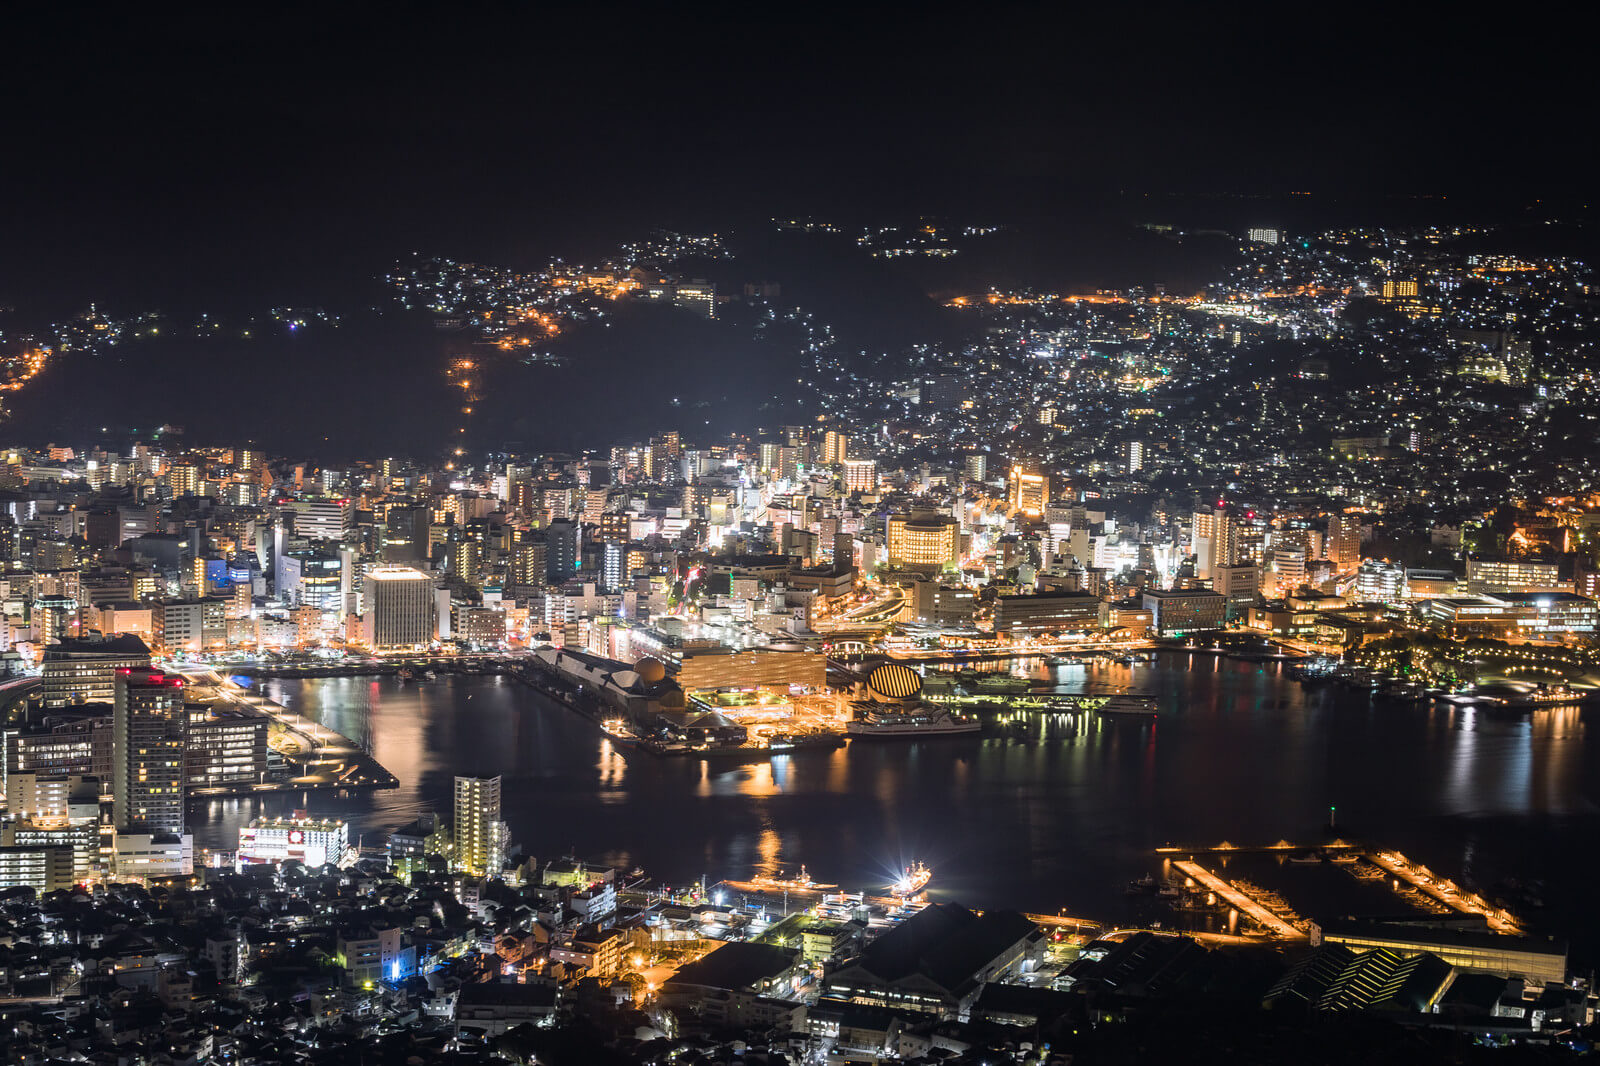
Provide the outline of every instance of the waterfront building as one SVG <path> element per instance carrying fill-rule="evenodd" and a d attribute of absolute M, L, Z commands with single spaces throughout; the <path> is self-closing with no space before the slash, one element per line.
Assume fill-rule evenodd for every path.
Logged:
<path fill-rule="evenodd" d="M 992 910 L 980 915 L 954 903 L 929 905 L 870 943 L 856 960 L 824 978 L 827 996 L 861 1004 L 926 1013 L 950 1020 L 966 1016 L 987 982 L 1031 971 L 1043 958 L 1045 937 L 1033 922 L 1014 911 Z"/>
<path fill-rule="evenodd" d="M 186 713 L 183 678 L 144 668 L 118 674 L 113 717 L 113 794 L 115 827 L 120 830 L 181 835 L 184 830 L 184 782 Z"/>
<path fill-rule="evenodd" d="M 1104 604 L 1099 597 L 1087 592 L 1055 591 L 1023 595 L 1004 595 L 996 597 L 994 603 L 994 625 L 996 635 L 1005 638 L 1031 637 L 1047 633 L 1086 632 L 1100 628 L 1103 622 Z"/>
<path fill-rule="evenodd" d="M 228 785 L 260 784 L 264 782 L 267 768 L 270 718 L 247 707 L 214 703 L 190 706 L 185 734 L 185 783 L 188 788 L 210 788 Z"/>
<path fill-rule="evenodd" d="M 1430 952 L 1460 971 L 1522 977 L 1531 982 L 1563 982 L 1567 975 L 1568 945 L 1562 940 L 1502 935 L 1475 928 L 1463 928 L 1449 921 L 1405 923 L 1342 919 L 1312 924 L 1310 933 L 1312 945 L 1340 944 L 1357 949 L 1384 949 L 1404 956 Z"/>
<path fill-rule="evenodd" d="M 1222 629 L 1225 623 L 1227 598 L 1212 590 L 1189 589 L 1165 591 L 1148 590 L 1143 593 L 1143 606 L 1152 612 L 1152 627 L 1161 637 L 1179 636 Z"/>
<path fill-rule="evenodd" d="M 363 600 L 363 638 L 368 647 L 379 653 L 422 651 L 433 641 L 436 632 L 437 612 L 432 579 L 417 570 L 403 567 L 379 567 L 368 571 L 365 578 Z"/>
<path fill-rule="evenodd" d="M 292 817 L 257 818 L 239 830 L 236 866 L 240 869 L 250 865 L 296 860 L 314 868 L 328 863 L 344 865 L 349 849 L 348 824 L 341 819 L 308 818 L 304 811 L 296 811 Z"/>

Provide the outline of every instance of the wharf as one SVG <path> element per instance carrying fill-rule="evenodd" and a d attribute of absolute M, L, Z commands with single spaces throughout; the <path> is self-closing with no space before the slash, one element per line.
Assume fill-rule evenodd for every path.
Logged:
<path fill-rule="evenodd" d="M 1283 919 L 1235 887 L 1231 883 L 1212 874 L 1191 860 L 1178 860 L 1173 863 L 1174 867 L 1223 899 L 1252 921 L 1285 940 L 1302 940 L 1307 938 L 1307 934 Z"/>
<path fill-rule="evenodd" d="M 1427 868 L 1414 863 L 1398 852 L 1374 852 L 1364 857 L 1395 878 L 1408 884 L 1425 896 L 1457 913 L 1483 917 L 1494 932 L 1507 935 L 1523 935 L 1524 930 L 1519 920 L 1508 912 L 1485 901 L 1477 895 L 1465 892 L 1448 879 L 1435 877 Z"/>
<path fill-rule="evenodd" d="M 398 779 L 351 739 L 230 682 L 210 667 L 183 664 L 171 669 L 185 678 L 190 687 L 190 698 L 200 703 L 211 703 L 262 715 L 302 741 L 306 750 L 284 756 L 300 772 L 284 781 L 253 783 L 228 783 L 189 790 L 189 796 L 207 798 L 297 792 L 398 788 Z"/>

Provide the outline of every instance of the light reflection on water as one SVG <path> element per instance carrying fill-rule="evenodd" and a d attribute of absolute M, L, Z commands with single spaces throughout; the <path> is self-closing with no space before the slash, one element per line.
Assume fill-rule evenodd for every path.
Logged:
<path fill-rule="evenodd" d="M 916 858 L 933 865 L 935 898 L 1116 917 L 1127 881 L 1154 867 L 1149 849 L 1170 842 L 1314 840 L 1335 804 L 1341 831 L 1404 850 L 1436 869 L 1465 876 L 1485 890 L 1504 876 L 1545 880 L 1549 914 L 1592 924 L 1582 893 L 1597 864 L 1583 845 L 1600 827 L 1593 791 L 1600 767 L 1588 710 L 1541 711 L 1534 717 L 1380 704 L 1337 689 L 1302 689 L 1273 665 L 1170 654 L 1154 665 L 1097 664 L 1033 673 L 1060 681 L 1063 691 L 1113 688 L 1149 694 L 1162 710 L 1156 723 L 1084 715 L 1022 718 L 1021 733 L 801 752 L 758 763 L 623 754 L 590 723 L 509 680 L 450 678 L 412 686 L 364 678 L 265 682 L 267 693 L 361 741 L 402 781 L 399 789 L 344 798 L 316 794 L 304 800 L 314 813 L 348 817 L 359 831 L 378 834 L 431 807 L 447 812 L 453 774 L 504 774 L 507 818 L 526 852 L 542 857 L 567 852 L 645 869 L 671 884 L 807 868 L 816 880 L 871 887 Z M 221 800 L 190 811 L 198 846 L 229 847 L 250 817 L 302 805 L 297 800 Z"/>

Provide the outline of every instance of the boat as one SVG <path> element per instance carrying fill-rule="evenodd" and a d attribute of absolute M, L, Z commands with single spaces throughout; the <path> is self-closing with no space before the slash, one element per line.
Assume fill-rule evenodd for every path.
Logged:
<path fill-rule="evenodd" d="M 1149 698 L 1121 695 L 1110 697 L 1094 710 L 1099 714 L 1105 716 L 1143 717 L 1147 718 L 1156 716 L 1155 700 Z"/>
<path fill-rule="evenodd" d="M 1044 662 L 1048 666 L 1055 667 L 1064 666 L 1083 665 L 1083 660 L 1075 656 L 1065 655 L 1053 655 L 1045 658 Z"/>
<path fill-rule="evenodd" d="M 858 717 L 846 723 L 846 733 L 853 738 L 912 738 L 922 736 L 948 736 L 974 734 L 981 731 L 982 725 L 979 720 L 954 716 L 942 708 L 926 707 L 912 711 L 899 712 L 881 711 L 869 707 L 858 709 Z"/>
<path fill-rule="evenodd" d="M 931 878 L 931 871 L 922 861 L 917 861 L 913 865 L 906 867 L 904 874 L 890 889 L 893 894 L 900 897 L 909 897 L 918 894 L 928 883 Z"/>
<path fill-rule="evenodd" d="M 748 884 L 755 886 L 758 891 L 770 891 L 817 894 L 837 891 L 840 886 L 833 884 L 824 884 L 813 881 L 810 877 L 805 866 L 801 865 L 796 876 L 787 878 L 759 875 L 751 879 Z"/>
<path fill-rule="evenodd" d="M 998 674 L 981 677 L 973 686 L 979 693 L 1015 693 L 1024 692 L 1031 688 L 1033 683 L 1030 679 Z"/>
<path fill-rule="evenodd" d="M 801 749 L 828 749 L 840 747 L 844 742 L 843 736 L 833 733 L 775 733 L 768 739 L 768 749 L 775 753 L 788 752 Z"/>

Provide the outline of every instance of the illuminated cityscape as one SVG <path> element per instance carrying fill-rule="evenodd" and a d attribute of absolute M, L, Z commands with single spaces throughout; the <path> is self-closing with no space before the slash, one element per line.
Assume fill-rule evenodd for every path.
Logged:
<path fill-rule="evenodd" d="M 0 276 L 0 1012 L 7 1062 L 246 1065 L 284 1062 L 1001 1064 L 1587 1058 L 1597 1031 L 1596 713 L 1600 713 L 1600 330 L 1593 209 L 1573 138 L 1585 96 L 1552 61 L 1505 60 L 1552 104 L 1531 110 L 1482 92 L 1440 46 L 1373 86 L 1399 23 L 1359 45 L 1184 14 L 1138 26 L 991 11 L 958 28 L 861 17 L 826 68 L 795 25 L 624 12 L 468 19 L 171 24 L 129 12 L 86 27 L 28 15 L 14 75 L 25 88 L 3 202 L 17 209 Z M 1272 84 L 1289 58 L 1327 106 Z M 64 85 L 48 57 L 71 38 L 83 79 Z M 1427 109 L 1381 128 L 1371 108 Z"/>

